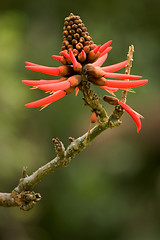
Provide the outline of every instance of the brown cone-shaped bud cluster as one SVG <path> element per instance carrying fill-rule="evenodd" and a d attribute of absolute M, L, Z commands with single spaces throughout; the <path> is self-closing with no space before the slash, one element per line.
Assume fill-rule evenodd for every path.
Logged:
<path fill-rule="evenodd" d="M 67 17 L 65 19 L 63 31 L 63 36 L 62 51 L 64 51 L 68 52 L 70 48 L 72 50 L 77 60 L 82 63 L 86 61 L 88 53 L 96 47 L 97 45 L 93 43 L 93 42 L 87 31 L 87 29 L 79 16 L 76 16 L 72 13 Z M 84 50 L 84 52 L 82 55 L 82 50 Z"/>

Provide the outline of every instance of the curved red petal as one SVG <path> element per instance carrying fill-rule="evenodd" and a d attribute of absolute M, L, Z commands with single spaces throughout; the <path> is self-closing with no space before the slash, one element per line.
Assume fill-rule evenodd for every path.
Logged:
<path fill-rule="evenodd" d="M 94 66 L 98 66 L 99 67 L 103 65 L 103 64 L 106 60 L 108 56 L 108 53 L 104 55 L 103 56 L 98 58 L 99 59 L 95 61 L 92 65 Z"/>
<path fill-rule="evenodd" d="M 101 46 L 102 45 L 98 45 L 93 51 L 95 52 L 93 53 L 97 53 L 99 50 Z"/>
<path fill-rule="evenodd" d="M 114 80 L 110 80 L 106 79 L 108 80 L 103 80 L 106 82 L 106 86 L 108 87 L 119 88 L 125 89 L 134 87 L 138 87 L 146 84 L 148 81 L 147 79 L 134 81 L 126 81 Z"/>
<path fill-rule="evenodd" d="M 109 47 L 101 53 L 100 57 L 101 57 L 112 50 L 112 47 Z"/>
<path fill-rule="evenodd" d="M 29 108 L 33 108 L 43 106 L 49 104 L 58 100 L 62 98 L 66 95 L 66 92 L 62 90 L 61 90 L 59 91 L 58 91 L 51 95 L 39 100 L 26 104 L 25 106 Z"/>
<path fill-rule="evenodd" d="M 22 80 L 23 83 L 30 86 L 36 86 L 44 84 L 48 84 L 57 83 L 63 81 L 60 79 L 58 80 Z"/>
<path fill-rule="evenodd" d="M 86 54 L 84 50 L 82 49 L 81 53 L 83 57 L 87 55 Z"/>
<path fill-rule="evenodd" d="M 74 55 L 72 50 L 70 48 L 69 51 L 69 55 L 74 67 L 76 68 L 78 64 L 78 63 Z"/>
<path fill-rule="evenodd" d="M 107 91 L 111 94 L 114 95 L 114 91 L 115 92 L 120 88 L 115 88 L 104 86 L 100 86 L 101 88 Z"/>
<path fill-rule="evenodd" d="M 127 79 L 138 79 L 143 77 L 141 76 L 135 75 L 131 75 L 116 73 L 104 72 L 104 77 L 111 78 Z"/>
<path fill-rule="evenodd" d="M 32 63 L 27 61 L 26 62 L 25 60 L 25 64 L 28 66 L 35 66 L 39 64 Z"/>
<path fill-rule="evenodd" d="M 60 54 L 62 55 L 67 59 L 70 57 L 68 53 L 64 51 L 61 51 Z"/>
<path fill-rule="evenodd" d="M 38 72 L 44 73 L 50 75 L 59 76 L 59 67 L 48 67 L 39 65 L 36 65 L 32 66 L 25 66 L 27 69 Z"/>
<path fill-rule="evenodd" d="M 112 42 L 112 40 L 111 40 L 107 42 L 100 47 L 99 52 L 101 52 L 101 53 L 107 49 L 110 45 Z"/>
<path fill-rule="evenodd" d="M 62 81 L 64 82 L 50 84 L 38 85 L 37 87 L 42 90 L 49 91 L 50 91 L 65 90 L 69 88 L 70 88 L 70 83 L 67 79 L 67 81 Z"/>
<path fill-rule="evenodd" d="M 114 64 L 109 66 L 103 67 L 101 69 L 106 72 L 111 72 L 111 73 L 119 70 L 123 68 L 127 65 L 127 60 L 116 64 Z"/>
<path fill-rule="evenodd" d="M 128 113 L 132 118 L 133 119 L 137 126 L 137 132 L 139 132 L 141 128 L 141 122 L 139 116 L 139 114 L 137 113 L 130 107 L 126 104 L 122 102 L 119 100 L 118 99 L 118 104 L 122 106 L 123 109 L 127 112 L 128 112 Z"/>
<path fill-rule="evenodd" d="M 54 55 L 51 56 L 56 60 L 59 61 L 62 59 L 62 56 Z"/>
<path fill-rule="evenodd" d="M 75 96 L 77 96 L 79 91 L 79 88 L 77 86 L 75 89 L 76 94 L 75 92 Z"/>

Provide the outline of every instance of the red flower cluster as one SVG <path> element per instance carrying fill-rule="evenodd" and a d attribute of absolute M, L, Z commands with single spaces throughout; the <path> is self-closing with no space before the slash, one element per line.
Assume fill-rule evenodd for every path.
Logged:
<path fill-rule="evenodd" d="M 97 45 L 92 43 L 91 41 L 87 44 L 88 40 L 84 45 L 83 49 L 77 50 L 81 46 L 79 42 L 76 46 L 76 49 L 72 46 L 67 49 L 61 51 L 59 56 L 53 55 L 52 57 L 62 63 L 62 66 L 58 67 L 49 67 L 36 64 L 28 62 L 26 62 L 26 68 L 33 71 L 44 73 L 49 75 L 60 76 L 61 78 L 57 80 L 41 80 L 37 81 L 31 80 L 21 80 L 25 84 L 46 91 L 50 92 L 50 95 L 44 98 L 37 101 L 26 104 L 25 106 L 29 108 L 40 107 L 45 107 L 54 102 L 62 98 L 66 95 L 71 93 L 75 90 L 77 95 L 79 89 L 79 85 L 83 80 L 83 76 L 87 76 L 88 81 L 98 86 L 112 94 L 119 89 L 128 90 L 134 87 L 142 86 L 148 82 L 148 80 L 139 80 L 133 81 L 133 79 L 140 79 L 142 76 L 113 73 L 123 68 L 127 65 L 127 60 L 116 64 L 104 67 L 101 67 L 107 58 L 109 51 L 113 48 L 110 45 L 112 41 L 109 41 L 102 45 Z M 138 114 L 125 104 L 119 101 L 118 103 L 129 113 L 137 124 L 136 120 L 140 115 Z M 117 80 L 112 80 L 109 78 L 126 79 L 131 79 L 131 81 Z M 141 127 L 137 127 L 137 131 L 139 131 Z M 74 34 L 75 38 L 78 35 Z M 64 41 L 64 44 L 67 44 L 66 41 Z M 65 47 L 63 45 L 62 49 Z M 87 39 L 88 35 L 85 38 Z M 82 40 L 82 37 L 79 39 Z M 73 26 L 77 24 L 73 24 Z"/>

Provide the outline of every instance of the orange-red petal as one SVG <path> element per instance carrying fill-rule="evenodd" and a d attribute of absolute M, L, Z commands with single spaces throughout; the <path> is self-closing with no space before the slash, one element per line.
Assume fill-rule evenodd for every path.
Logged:
<path fill-rule="evenodd" d="M 118 99 L 118 104 L 121 105 L 124 110 L 129 113 L 129 114 L 132 118 L 136 124 L 137 126 L 137 132 L 139 132 L 141 128 L 141 126 L 140 115 L 134 111 L 131 107 L 124 103 L 119 100 Z"/>
<path fill-rule="evenodd" d="M 134 87 L 138 87 L 146 84 L 148 81 L 147 79 L 134 81 L 126 81 L 114 80 L 110 80 L 106 79 L 108 80 L 105 79 L 106 85 L 107 87 L 111 87 L 116 88 L 125 89 Z"/>
<path fill-rule="evenodd" d="M 104 67 L 102 67 L 102 70 L 106 72 L 111 72 L 111 73 L 119 70 L 123 68 L 127 65 L 127 60 L 119 63 Z"/>
<path fill-rule="evenodd" d="M 33 108 L 43 106 L 49 104 L 58 100 L 62 98 L 66 95 L 66 92 L 62 90 L 61 90 L 59 91 L 58 91 L 51 95 L 39 100 L 26 104 L 25 106 L 29 108 Z"/>

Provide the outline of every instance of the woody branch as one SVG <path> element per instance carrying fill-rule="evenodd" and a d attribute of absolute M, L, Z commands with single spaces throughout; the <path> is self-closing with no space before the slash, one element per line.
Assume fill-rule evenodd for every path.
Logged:
<path fill-rule="evenodd" d="M 94 91 L 90 89 L 90 85 L 87 80 L 85 75 L 83 76 L 83 80 L 81 83 L 80 87 L 79 87 L 83 94 L 85 103 L 87 105 L 98 114 L 99 118 L 97 125 L 92 128 L 89 133 L 89 139 L 88 136 L 88 132 L 82 136 L 76 139 L 69 138 L 71 142 L 67 148 L 65 149 L 62 142 L 57 138 L 52 140 L 53 141 L 57 155 L 54 159 L 38 169 L 30 175 L 28 176 L 26 172 L 26 168 L 23 169 L 22 179 L 20 178 L 18 185 L 13 189 L 11 193 L 0 193 L 0 206 L 7 207 L 12 207 L 17 206 L 21 209 L 26 211 L 32 209 L 35 204 L 41 199 L 40 193 L 36 193 L 32 190 L 36 184 L 37 184 L 45 177 L 50 173 L 55 171 L 58 168 L 62 167 L 66 167 L 74 157 L 84 149 L 86 148 L 88 144 L 104 131 L 109 128 L 111 128 L 119 126 L 121 122 L 120 119 L 124 112 L 120 105 L 116 106 L 114 110 L 108 118 L 108 116 L 104 108 L 100 103 L 100 99 L 97 96 Z M 133 45 L 129 47 L 129 51 L 127 57 L 127 64 L 125 73 L 129 75 L 132 64 L 133 54 L 134 49 Z M 126 103 L 126 98 L 127 92 L 123 91 L 122 97 L 122 101 Z"/>

